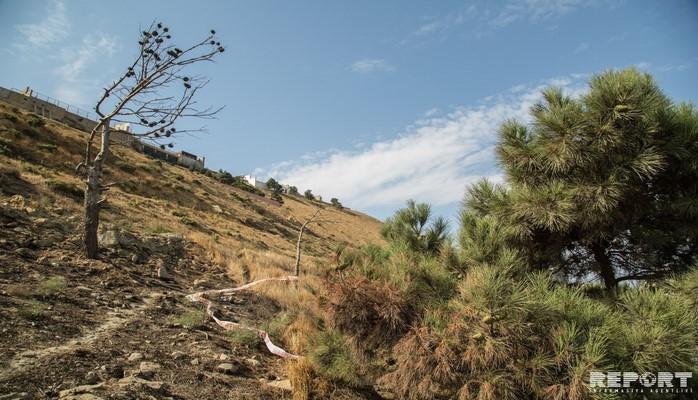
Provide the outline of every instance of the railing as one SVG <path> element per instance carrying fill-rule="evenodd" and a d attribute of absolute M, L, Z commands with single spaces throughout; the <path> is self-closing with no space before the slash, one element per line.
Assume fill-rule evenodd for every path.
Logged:
<path fill-rule="evenodd" d="M 99 120 L 96 114 L 82 109 L 78 107 L 74 106 L 38 92 L 32 89 L 31 90 L 30 94 L 27 93 L 14 88 L 10 89 L 15 92 L 26 96 L 30 96 L 57 106 L 64 109 L 69 112 L 89 119 L 95 121 Z"/>

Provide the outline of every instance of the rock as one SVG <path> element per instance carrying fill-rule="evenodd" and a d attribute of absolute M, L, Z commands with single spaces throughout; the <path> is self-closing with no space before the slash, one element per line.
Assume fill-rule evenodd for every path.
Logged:
<path fill-rule="evenodd" d="M 14 392 L 6 394 L 1 394 L 0 396 L 0 400 L 21 400 L 28 399 L 29 397 L 29 393 L 25 392 Z"/>
<path fill-rule="evenodd" d="M 230 375 L 237 373 L 239 370 L 239 366 L 235 365 L 231 363 L 222 363 L 217 366 L 216 369 L 219 372 Z"/>
<path fill-rule="evenodd" d="M 143 359 L 143 354 L 138 352 L 133 352 L 135 353 L 131 353 L 128 358 L 128 361 L 133 362 L 139 361 Z"/>
<path fill-rule="evenodd" d="M 123 242 L 120 231 L 118 230 L 107 230 L 99 235 L 99 242 L 101 246 L 111 248 L 117 248 L 121 246 Z"/>
<path fill-rule="evenodd" d="M 26 258 L 32 258 L 32 253 L 30 249 L 21 247 L 15 249 L 14 252 L 16 254 L 19 256 Z"/>
<path fill-rule="evenodd" d="M 93 371 L 89 371 L 84 377 L 85 383 L 89 385 L 93 385 L 99 382 L 99 377 L 97 373 Z"/>
<path fill-rule="evenodd" d="M 249 358 L 245 359 L 245 361 L 249 366 L 254 367 L 258 367 L 262 364 L 261 363 L 260 361 L 253 358 Z"/>
<path fill-rule="evenodd" d="M 139 366 L 138 376 L 139 376 L 145 379 L 151 380 L 160 369 L 161 368 L 160 364 L 152 362 L 142 361 Z"/>
<path fill-rule="evenodd" d="M 131 376 L 119 380 L 118 384 L 123 388 L 126 388 L 131 391 L 136 392 L 149 389 L 158 393 L 162 393 L 166 390 L 165 383 L 158 381 L 152 381 L 146 380 L 136 376 Z"/>
<path fill-rule="evenodd" d="M 21 209 L 25 208 L 25 198 L 18 194 L 16 195 L 11 196 L 7 203 L 13 208 L 17 209 Z"/>
<path fill-rule="evenodd" d="M 133 263 L 137 263 L 139 262 L 139 258 L 138 254 L 134 253 L 130 258 L 130 261 Z"/>
<path fill-rule="evenodd" d="M 224 353 L 221 353 L 218 358 L 219 360 L 223 361 L 228 360 L 229 357 Z"/>
<path fill-rule="evenodd" d="M 290 382 L 290 380 L 286 379 L 284 380 L 280 380 L 276 381 L 266 382 L 267 385 L 276 388 L 287 391 L 292 391 L 292 386 Z"/>
<path fill-rule="evenodd" d="M 183 358 L 187 355 L 184 352 L 176 350 L 171 353 L 171 355 L 174 360 L 178 360 Z"/>
<path fill-rule="evenodd" d="M 85 394 L 70 395 L 66 397 L 60 397 L 60 400 L 103 400 L 103 398 L 89 393 L 83 393 Z"/>
<path fill-rule="evenodd" d="M 96 389 L 100 388 L 104 384 L 102 383 L 98 384 L 78 386 L 70 389 L 62 390 L 59 393 L 59 399 L 64 399 L 70 396 L 74 396 L 76 395 L 92 393 Z"/>
<path fill-rule="evenodd" d="M 199 365 L 200 361 L 196 358 L 195 358 L 190 361 L 191 366 L 192 365 Z"/>
<path fill-rule="evenodd" d="M 158 269 L 158 278 L 162 280 L 170 280 L 173 278 L 172 277 L 169 273 L 167 267 L 165 263 L 162 259 L 157 259 L 156 261 L 156 265 Z"/>
<path fill-rule="evenodd" d="M 100 369 L 101 371 L 107 375 L 107 377 L 113 378 L 120 379 L 124 377 L 124 371 L 122 366 L 118 365 L 103 365 Z"/>
<path fill-rule="evenodd" d="M 212 207 L 213 210 L 218 213 L 223 213 L 223 212 L 222 208 L 218 205 L 214 204 Z"/>

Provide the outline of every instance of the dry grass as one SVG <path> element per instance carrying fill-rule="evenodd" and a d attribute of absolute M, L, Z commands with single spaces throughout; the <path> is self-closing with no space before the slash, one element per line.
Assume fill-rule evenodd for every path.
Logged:
<path fill-rule="evenodd" d="M 380 233 L 380 221 L 351 210 L 341 210 L 297 197 L 284 196 L 284 204 L 280 207 L 257 200 L 254 196 L 217 181 L 203 174 L 155 160 L 121 145 L 113 145 L 105 169 L 105 183 L 116 183 L 106 194 L 109 205 L 100 215 L 104 226 L 117 226 L 143 234 L 181 233 L 193 244 L 191 250 L 212 264 L 219 266 L 236 285 L 259 279 L 292 274 L 295 252 L 295 239 L 302 222 L 321 206 L 323 223 L 313 224 L 304 236 L 301 279 L 297 283 L 277 282 L 256 286 L 253 290 L 274 299 L 283 310 L 265 326 L 288 344 L 290 352 L 303 354 L 308 351 L 308 338 L 316 331 L 322 314 L 318 300 L 321 287 L 320 277 L 338 242 L 346 242 L 358 246 L 370 242 L 383 243 Z M 1 122 L 7 129 L 0 129 L 0 143 L 11 143 L 13 152 L 0 153 L 0 163 L 3 167 L 2 182 L 9 180 L 24 185 L 20 191 L 30 205 L 60 206 L 67 213 L 81 215 L 81 204 L 76 201 L 81 184 L 73 171 L 84 155 L 85 133 L 50 121 L 28 123 L 26 114 L 19 114 Z M 201 312 L 191 310 L 175 317 L 180 325 L 195 327 L 201 324 Z M 331 383 L 320 380 L 318 386 L 327 388 L 326 393 L 341 393 Z M 35 305 L 25 307 L 26 313 L 40 315 L 41 307 Z M 297 371 L 309 383 L 309 370 L 306 364 Z M 37 142 L 57 145 L 42 149 L 32 145 Z M 6 112 L 10 108 L 0 101 L 0 109 Z M 33 291 L 27 290 L 25 298 L 33 296 Z M 343 398 L 335 395 L 318 398 Z M 24 132 L 20 138 L 12 132 Z M 53 294 L 61 291 L 48 288 Z M 27 288 L 17 287 L 18 292 Z"/>

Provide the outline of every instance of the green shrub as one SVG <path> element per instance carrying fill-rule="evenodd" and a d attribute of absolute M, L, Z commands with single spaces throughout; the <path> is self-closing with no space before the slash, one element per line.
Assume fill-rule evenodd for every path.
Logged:
<path fill-rule="evenodd" d="M 254 348 L 258 346 L 262 341 L 258 333 L 254 331 L 242 328 L 238 329 L 235 329 L 228 331 L 227 335 L 229 339 L 234 346 L 238 346 L 250 348 Z"/>
<path fill-rule="evenodd" d="M 65 278 L 61 276 L 54 276 L 44 280 L 39 283 L 37 290 L 37 294 L 47 297 L 53 296 L 59 293 L 67 287 L 67 282 Z"/>
<path fill-rule="evenodd" d="M 35 128 L 39 128 L 45 126 L 45 120 L 37 115 L 33 114 L 30 114 L 29 119 L 28 117 L 27 124 L 30 126 Z"/>
<path fill-rule="evenodd" d="M 30 319 L 37 319 L 43 317 L 45 314 L 45 305 L 37 300 L 29 300 L 18 309 L 19 314 L 25 318 Z"/>
<path fill-rule="evenodd" d="M 173 322 L 182 326 L 188 329 L 196 329 L 202 327 L 206 324 L 208 317 L 205 310 L 201 309 L 192 309 L 184 312 L 179 315 L 173 319 Z"/>
<path fill-rule="evenodd" d="M 315 369 L 319 374 L 334 380 L 337 380 L 351 384 L 357 384 L 360 380 L 357 373 L 358 362 L 353 357 L 347 340 L 339 333 L 335 331 L 323 331 L 314 336 L 311 340 L 311 351 L 309 358 Z"/>
<path fill-rule="evenodd" d="M 50 143 L 40 143 L 36 146 L 40 149 L 45 150 L 52 153 L 53 152 L 58 148 L 58 146 L 54 144 Z"/>

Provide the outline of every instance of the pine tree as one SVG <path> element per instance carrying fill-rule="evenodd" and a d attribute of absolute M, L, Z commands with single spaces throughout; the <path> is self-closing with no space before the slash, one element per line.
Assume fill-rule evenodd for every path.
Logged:
<path fill-rule="evenodd" d="M 573 99 L 557 87 L 544 90 L 542 101 L 531 108 L 532 124 L 525 125 L 517 121 L 507 121 L 500 128 L 497 155 L 506 175 L 506 184 L 496 185 L 483 181 L 470 188 L 465 201 L 471 214 L 492 216 L 502 225 L 509 242 L 526 253 L 531 267 L 557 272 L 568 277 L 585 278 L 592 274 L 599 276 L 612 295 L 619 282 L 627 280 L 657 279 L 670 273 L 687 270 L 698 251 L 698 113 L 690 104 L 675 105 L 667 98 L 649 75 L 632 69 L 609 71 L 591 78 L 588 94 Z"/>

